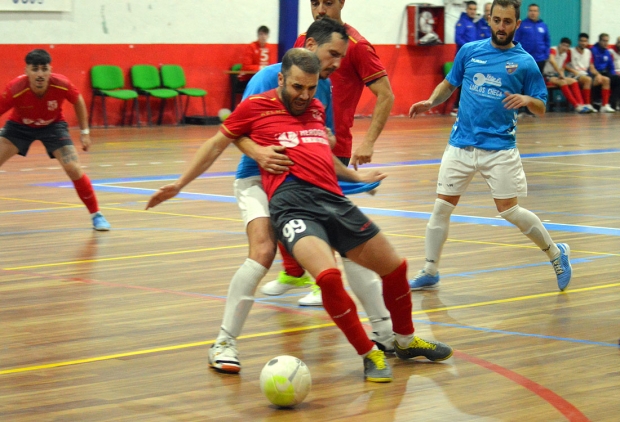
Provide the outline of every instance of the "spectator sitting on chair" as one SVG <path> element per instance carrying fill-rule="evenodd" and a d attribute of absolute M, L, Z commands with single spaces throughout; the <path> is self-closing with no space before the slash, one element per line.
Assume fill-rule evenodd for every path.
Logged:
<path fill-rule="evenodd" d="M 269 28 L 263 25 L 258 28 L 257 33 L 257 40 L 248 45 L 244 54 L 242 62 L 242 70 L 255 72 L 269 65 L 276 63 L 276 56 L 275 52 L 267 42 L 269 37 Z M 243 81 L 251 79 L 251 75 L 240 75 L 239 80 Z"/>
<path fill-rule="evenodd" d="M 592 86 L 601 86 L 602 105 L 600 112 L 615 112 L 609 105 L 610 91 L 610 79 L 596 70 L 593 63 L 592 51 L 588 48 L 589 40 L 589 35 L 586 33 L 579 34 L 578 43 L 576 47 L 570 49 L 570 61 L 567 61 L 566 68 L 577 81 L 582 89 L 582 95 L 586 104 L 591 104 L 591 90 Z"/>
<path fill-rule="evenodd" d="M 456 52 L 458 52 L 462 46 L 469 42 L 476 41 L 479 39 L 478 34 L 478 28 L 474 20 L 477 13 L 477 5 L 476 1 L 465 1 L 466 11 L 462 13 L 455 27 L 455 34 Z M 458 110 L 460 99 L 461 90 L 459 88 L 456 95 L 454 110 L 450 114 L 455 118 L 458 114 Z"/>
<path fill-rule="evenodd" d="M 570 50 L 571 40 L 565 37 L 560 40 L 559 46 L 551 48 L 550 56 L 543 70 L 543 75 L 547 83 L 559 87 L 565 97 L 578 113 L 591 113 L 595 111 L 591 105 L 585 105 L 576 79 L 565 76 L 565 65 L 570 59 Z"/>
<path fill-rule="evenodd" d="M 613 112 L 618 105 L 618 100 L 620 96 L 620 76 L 617 75 L 613 57 L 608 48 L 609 39 L 609 35 L 605 33 L 600 34 L 598 43 L 592 46 L 591 49 L 593 57 L 593 62 L 595 70 L 602 75 L 608 77 L 610 80 L 610 97 L 609 104 L 611 104 L 610 108 L 611 108 Z"/>

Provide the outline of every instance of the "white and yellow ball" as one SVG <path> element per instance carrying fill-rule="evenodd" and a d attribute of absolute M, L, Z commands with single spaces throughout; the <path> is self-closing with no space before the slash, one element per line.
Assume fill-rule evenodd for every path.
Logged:
<path fill-rule="evenodd" d="M 260 386 L 261 390 L 268 400 L 275 405 L 282 407 L 292 407 L 302 402 L 310 391 L 312 382 L 310 372 L 304 362 L 297 358 L 292 356 L 283 355 L 271 359 L 263 368 L 260 375 Z"/>
<path fill-rule="evenodd" d="M 218 116 L 221 122 L 223 122 L 230 116 L 231 112 L 231 110 L 226 108 L 223 108 L 218 111 Z"/>

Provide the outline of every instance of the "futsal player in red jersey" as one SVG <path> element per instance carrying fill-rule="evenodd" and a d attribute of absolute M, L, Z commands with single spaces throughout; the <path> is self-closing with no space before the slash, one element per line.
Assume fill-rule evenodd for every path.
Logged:
<path fill-rule="evenodd" d="M 394 101 L 394 95 L 385 69 L 371 44 L 352 26 L 343 22 L 341 13 L 346 0 L 310 0 L 312 17 L 316 20 L 328 17 L 344 25 L 349 37 L 348 50 L 339 68 L 331 74 L 335 131 L 337 143 L 333 152 L 346 166 L 350 162 L 354 167 L 371 162 L 375 144 L 390 114 Z M 312 284 L 304 274 L 304 269 L 288 256 L 283 245 L 278 244 L 282 256 L 284 271 L 281 271 L 277 279 L 266 284 L 260 291 L 273 295 L 282 294 L 293 288 Z M 352 129 L 355 112 L 363 91 L 366 85 L 377 98 L 369 127 L 362 142 L 352 155 Z M 320 289 L 314 285 L 311 293 L 299 300 L 299 305 L 312 306 L 322 306 Z M 305 40 L 305 34 L 301 34 L 293 47 L 303 47 Z M 373 274 L 359 274 L 371 278 Z"/>
<path fill-rule="evenodd" d="M 77 89 L 65 76 L 51 72 L 51 56 L 45 50 L 35 49 L 27 54 L 25 75 L 20 76 L 9 82 L 5 90 L 0 96 L 0 116 L 12 109 L 9 119 L 0 132 L 0 167 L 15 154 L 26 156 L 31 144 L 36 140 L 41 140 L 50 158 L 56 158 L 72 181 L 79 196 L 90 212 L 94 230 L 105 231 L 110 230 L 110 225 L 99 210 L 97 199 L 90 180 L 81 168 L 77 153 L 68 131 L 68 126 L 61 111 L 65 100 L 73 104 L 81 130 L 80 137 L 83 151 L 88 151 L 91 145 L 85 101 Z"/>
<path fill-rule="evenodd" d="M 399 256 L 377 226 L 343 195 L 338 183 L 324 121 L 324 110 L 320 102 L 313 98 L 318 82 L 320 63 L 315 54 L 303 49 L 291 49 L 283 57 L 278 89 L 248 97 L 229 117 L 216 135 L 203 144 L 186 170 L 176 183 L 162 187 L 150 198 L 147 208 L 152 207 L 178 194 L 182 188 L 209 168 L 214 161 L 229 144 L 242 137 L 249 137 L 259 145 L 267 147 L 277 145 L 285 146 L 287 155 L 295 163 L 287 173 L 275 175 L 261 169 L 263 184 L 269 199 L 270 218 L 276 235 L 294 257 L 316 280 L 323 292 L 324 308 L 363 359 L 365 379 L 375 382 L 391 382 L 392 372 L 383 352 L 369 339 L 358 317 L 355 303 L 345 291 L 332 249 L 379 274 L 383 281 L 383 298 L 390 313 L 395 334 L 395 353 L 403 360 L 421 356 L 433 361 L 445 360 L 452 356 L 452 349 L 443 343 L 424 340 L 414 335 L 414 329 L 411 317 L 412 305 L 406 272 L 407 268 L 406 260 Z"/>

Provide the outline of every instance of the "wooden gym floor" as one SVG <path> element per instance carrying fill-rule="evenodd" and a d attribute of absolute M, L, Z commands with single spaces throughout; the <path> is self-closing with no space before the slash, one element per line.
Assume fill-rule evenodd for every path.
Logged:
<path fill-rule="evenodd" d="M 93 232 L 88 215 L 61 169 L 37 142 L 28 157 L 13 157 L 0 170 L 0 420 L 5 421 L 369 421 L 562 421 L 617 421 L 620 410 L 620 326 L 620 140 L 620 116 L 552 113 L 543 118 L 521 120 L 517 134 L 529 185 L 529 196 L 520 203 L 541 217 L 555 240 L 571 244 L 574 278 L 566 293 L 559 293 L 551 265 L 537 248 L 514 227 L 503 225 L 483 180 L 478 175 L 456 210 L 441 264 L 442 285 L 436 292 L 413 292 L 416 333 L 454 346 L 455 356 L 444 363 L 406 362 L 390 357 L 396 380 L 390 384 L 374 384 L 363 381 L 361 360 L 321 308 L 300 308 L 296 301 L 308 292 L 296 289 L 281 297 L 258 296 L 238 344 L 243 369 L 239 375 L 219 374 L 208 367 L 207 351 L 218 332 L 230 278 L 246 257 L 247 242 L 231 188 L 239 152 L 231 146 L 208 173 L 188 186 L 185 195 L 149 211 L 143 211 L 149 194 L 181 173 L 202 141 L 215 132 L 216 127 L 117 128 L 92 130 L 93 150 L 79 156 L 96 189 L 101 207 L 114 229 L 110 232 Z M 374 160 L 389 174 L 376 196 L 358 195 L 353 198 L 380 226 L 408 261 L 410 278 L 423 266 L 425 226 L 434 201 L 436 173 L 454 119 L 433 115 L 416 119 L 391 118 L 377 145 Z M 291 410 L 275 409 L 260 395 L 258 379 L 261 368 L 271 357 L 288 353 L 304 360 L 312 372 L 313 388 L 305 402 Z M 356 144 L 361 140 L 369 122 L 363 118 L 354 125 Z M 273 279 L 281 268 L 278 261 L 263 282 Z"/>

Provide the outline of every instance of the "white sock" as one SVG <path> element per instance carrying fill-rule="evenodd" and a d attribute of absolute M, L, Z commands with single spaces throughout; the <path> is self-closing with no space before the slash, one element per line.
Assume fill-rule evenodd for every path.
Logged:
<path fill-rule="evenodd" d="M 359 355 L 363 358 L 364 358 L 373 351 L 375 350 L 379 350 L 377 346 L 375 344 L 368 352 L 361 355 Z"/>
<path fill-rule="evenodd" d="M 222 324 L 218 339 L 225 337 L 231 336 L 235 338 L 239 336 L 246 319 L 253 304 L 255 291 L 259 283 L 269 270 L 252 259 L 247 258 L 231 279 L 226 302 Z"/>
<path fill-rule="evenodd" d="M 390 314 L 385 306 L 382 293 L 382 283 L 377 274 L 366 268 L 344 257 L 342 259 L 345 274 L 351 289 L 359 300 L 367 315 L 372 327 L 372 331 L 377 334 L 376 340 L 390 339 L 393 332 Z"/>
<path fill-rule="evenodd" d="M 561 254 L 559 250 L 542 224 L 541 220 L 532 212 L 517 205 L 505 211 L 500 213 L 502 217 L 519 228 L 523 234 L 524 234 L 546 253 L 549 259 L 552 260 Z"/>
<path fill-rule="evenodd" d="M 399 346 L 404 347 L 408 347 L 413 340 L 414 338 L 414 334 L 406 335 L 396 334 L 395 336 L 395 340 L 398 344 Z"/>
<path fill-rule="evenodd" d="M 425 272 L 431 275 L 437 275 L 439 262 L 444 244 L 448 237 L 450 218 L 455 206 L 444 200 L 437 198 L 434 207 L 433 211 L 426 228 L 425 244 L 426 262 L 424 269 Z"/>

